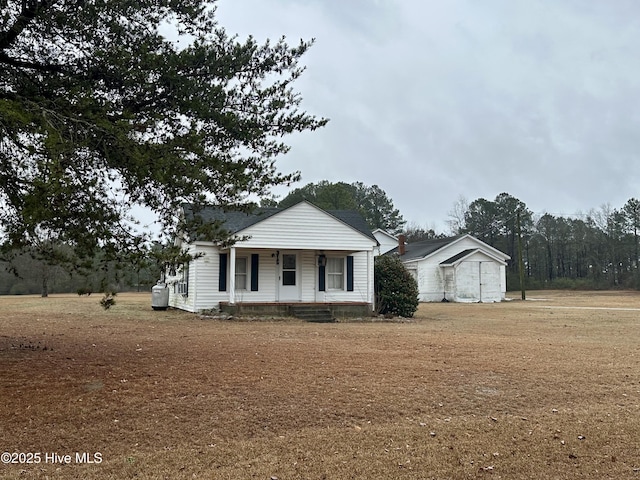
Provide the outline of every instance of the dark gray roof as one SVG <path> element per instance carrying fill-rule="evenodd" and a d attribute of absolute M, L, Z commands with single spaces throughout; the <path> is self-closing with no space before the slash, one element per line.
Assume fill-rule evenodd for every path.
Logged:
<path fill-rule="evenodd" d="M 408 243 L 405 246 L 405 254 L 400 257 L 404 261 L 408 261 L 422 258 L 448 245 L 454 241 L 462 237 L 462 235 L 444 238 L 431 239 Z M 398 253 L 398 246 L 385 254 L 389 255 Z"/>
<path fill-rule="evenodd" d="M 251 212 L 235 211 L 226 211 L 220 207 L 212 206 L 204 206 L 196 211 L 194 211 L 193 205 L 188 204 L 184 204 L 183 208 L 187 222 L 193 220 L 196 216 L 201 218 L 204 223 L 211 223 L 218 222 L 226 230 L 231 234 L 234 234 L 277 213 L 282 209 L 275 208 L 257 208 Z"/>
<path fill-rule="evenodd" d="M 479 249 L 466 249 L 468 250 L 464 250 L 457 254 L 445 260 L 440 263 L 442 265 L 450 265 L 461 259 L 474 252 L 478 250 Z"/>
<path fill-rule="evenodd" d="M 227 211 L 215 206 L 205 206 L 197 211 L 197 215 L 206 223 L 219 222 L 223 228 L 231 234 L 237 233 L 249 227 L 291 207 L 283 208 L 272 207 L 266 208 L 257 208 L 250 212 L 234 211 Z M 377 240 L 366 222 L 359 212 L 348 210 L 323 210 L 340 221 L 361 233 L 377 243 Z M 193 206 L 189 204 L 184 204 L 183 207 L 187 221 L 194 219 L 194 213 Z"/>
<path fill-rule="evenodd" d="M 339 220 L 363 234 L 378 244 L 378 242 L 367 223 L 359 212 L 351 210 L 330 210 L 325 211 Z"/>

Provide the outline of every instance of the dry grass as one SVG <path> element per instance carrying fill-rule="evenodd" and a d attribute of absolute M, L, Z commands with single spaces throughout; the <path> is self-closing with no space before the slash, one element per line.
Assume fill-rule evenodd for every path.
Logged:
<path fill-rule="evenodd" d="M 179 311 L 152 312 L 149 295 L 121 295 L 111 311 L 102 311 L 96 297 L 0 297 L 0 452 L 42 452 L 40 464 L 0 465 L 0 478 L 114 478 L 319 479 L 598 478 L 640 478 L 640 293 L 602 293 L 530 292 L 527 300 L 494 304 L 421 304 L 418 317 L 410 322 L 312 324 L 295 321 L 235 322 L 207 320 Z M 102 453 L 102 464 L 45 464 L 44 452 L 75 456 L 75 452 Z"/>

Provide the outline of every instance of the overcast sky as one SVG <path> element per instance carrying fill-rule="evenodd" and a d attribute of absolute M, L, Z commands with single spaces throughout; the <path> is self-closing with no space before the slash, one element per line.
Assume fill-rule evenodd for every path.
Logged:
<path fill-rule="evenodd" d="M 315 37 L 316 43 L 302 59 L 308 69 L 297 83 L 305 111 L 331 119 L 324 129 L 291 137 L 292 151 L 277 163 L 281 171 L 301 170 L 303 179 L 297 186 L 322 180 L 377 184 L 386 192 L 407 221 L 445 231 L 448 214 L 461 195 L 469 201 L 482 197 L 491 200 L 504 191 L 522 200 L 535 213 L 573 214 L 608 204 L 619 209 L 630 197 L 640 197 L 640 166 L 636 159 L 640 151 L 640 1 L 628 0 L 218 0 L 218 21 L 229 33 L 275 40 L 284 34 L 292 44 Z"/>

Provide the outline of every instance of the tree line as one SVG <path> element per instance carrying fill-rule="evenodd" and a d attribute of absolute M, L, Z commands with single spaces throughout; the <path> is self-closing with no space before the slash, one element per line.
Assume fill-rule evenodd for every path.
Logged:
<path fill-rule="evenodd" d="M 54 236 L 41 236 L 33 238 L 30 245 L 18 246 L 10 244 L 0 245 L 0 294 L 41 294 L 46 297 L 50 293 L 123 291 L 128 290 L 148 291 L 161 276 L 162 271 L 168 264 L 182 263 L 181 253 L 171 246 L 171 240 L 167 238 L 164 245 L 149 242 L 143 235 L 129 241 L 130 248 L 116 252 L 109 250 L 99 249 L 90 256 L 78 251 L 72 244 Z M 405 220 L 382 189 L 378 185 L 368 186 L 359 181 L 354 183 L 319 181 L 293 190 L 280 201 L 270 198 L 263 199 L 260 206 L 286 208 L 305 199 L 326 210 L 358 210 L 371 229 L 381 228 L 392 233 L 401 233 Z"/>
<path fill-rule="evenodd" d="M 525 288 L 588 288 L 592 289 L 625 288 L 640 289 L 640 200 L 631 197 L 621 208 L 613 208 L 608 205 L 582 213 L 569 216 L 555 215 L 551 213 L 535 214 L 520 200 L 506 193 L 501 193 L 493 200 L 480 198 L 466 205 L 462 198 L 450 213 L 450 226 L 453 234 L 468 233 L 511 256 L 511 261 L 507 268 L 507 288 L 514 291 L 520 288 L 518 265 L 518 234 L 522 241 L 522 254 L 525 284 Z"/>
<path fill-rule="evenodd" d="M 5 252 L 4 260 L 0 261 L 0 295 L 39 294 L 46 297 L 50 293 L 70 293 L 87 294 L 112 291 L 149 291 L 151 287 L 160 277 L 160 264 L 155 256 L 162 248 L 156 244 L 149 247 L 144 246 L 134 255 L 127 255 L 126 261 L 115 260 L 109 252 L 98 250 L 92 258 L 82 258 L 75 256 L 71 247 L 60 242 L 46 246 L 41 245 L 40 249 L 28 248 Z"/>
<path fill-rule="evenodd" d="M 352 183 L 320 181 L 295 189 L 280 201 L 264 199 L 261 206 L 285 208 L 303 199 L 329 210 L 355 209 L 359 211 L 372 230 L 379 228 L 395 234 L 404 233 L 408 242 L 468 233 L 509 255 L 511 259 L 507 267 L 507 289 L 514 290 L 520 289 L 518 236 L 521 240 L 525 289 L 549 288 L 640 288 L 640 200 L 631 197 L 620 209 L 605 206 L 568 217 L 549 213 L 535 214 L 520 200 L 507 193 L 501 193 L 492 200 L 480 198 L 469 203 L 461 196 L 449 213 L 447 234 L 406 222 L 393 202 L 379 186 L 367 186 L 359 182 Z M 109 252 L 98 251 L 90 258 L 78 257 L 70 246 L 54 239 L 41 241 L 28 247 L 5 251 L 0 263 L 0 294 L 26 294 L 56 292 L 92 292 L 130 290 L 147 291 L 160 278 L 168 245 L 139 242 L 136 249 L 117 259 Z"/>

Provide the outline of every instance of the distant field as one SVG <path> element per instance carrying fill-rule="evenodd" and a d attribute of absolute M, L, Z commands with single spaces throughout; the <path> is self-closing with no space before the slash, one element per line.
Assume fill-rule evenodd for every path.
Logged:
<path fill-rule="evenodd" d="M 150 308 L 150 294 L 121 294 L 112 310 L 104 311 L 98 304 L 100 296 L 0 297 L 0 452 L 23 453 L 9 456 L 17 464 L 0 464 L 0 478 L 171 479 L 431 479 L 496 478 L 509 479 L 640 478 L 640 294 L 635 292 L 537 292 L 528 292 L 526 302 L 515 300 L 498 304 L 423 304 L 411 321 L 317 324 L 295 321 L 217 321 L 178 311 L 156 312 Z"/>

